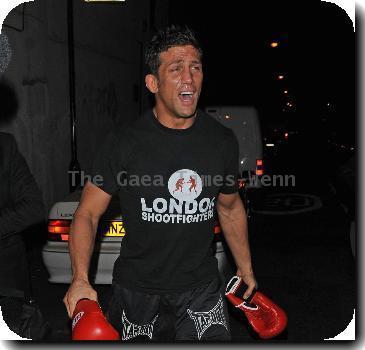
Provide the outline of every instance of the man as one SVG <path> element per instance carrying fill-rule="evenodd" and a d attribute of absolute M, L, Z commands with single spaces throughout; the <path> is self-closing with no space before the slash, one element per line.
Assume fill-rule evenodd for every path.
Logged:
<path fill-rule="evenodd" d="M 118 190 L 126 231 L 122 244 L 120 255 L 114 266 L 113 277 L 113 293 L 107 313 L 108 319 L 120 333 L 123 341 L 143 335 L 153 340 L 161 340 L 168 336 L 176 340 L 230 340 L 227 309 L 224 298 L 224 287 L 219 278 L 217 262 L 211 251 L 214 221 L 213 212 L 217 210 L 222 228 L 238 267 L 237 275 L 241 276 L 249 287 L 245 294 L 246 298 L 257 285 L 252 271 L 245 211 L 237 191 L 238 155 L 238 144 L 233 132 L 196 108 L 203 82 L 202 52 L 191 29 L 172 26 L 154 36 L 145 54 L 146 62 L 150 72 L 145 78 L 146 87 L 155 97 L 155 107 L 124 130 L 108 137 L 95 162 L 93 175 L 103 175 L 103 184 L 87 183 L 73 221 L 69 243 L 73 272 L 73 281 L 64 299 L 70 318 L 78 300 L 82 298 L 97 300 L 97 294 L 89 284 L 88 272 L 98 221 L 108 205 L 112 194 Z M 133 177 L 141 179 L 142 186 L 133 185 L 132 181 L 123 181 Z M 189 177 L 195 180 L 195 191 L 189 191 Z M 176 192 L 178 182 L 180 186 Z"/>
<path fill-rule="evenodd" d="M 21 232 L 33 225 L 44 220 L 44 208 L 41 193 L 27 165 L 25 160 L 19 151 L 15 140 L 12 135 L 5 133 L 0 133 L 0 297 L 23 297 L 27 288 L 28 277 L 26 253 L 24 244 L 21 236 Z"/>

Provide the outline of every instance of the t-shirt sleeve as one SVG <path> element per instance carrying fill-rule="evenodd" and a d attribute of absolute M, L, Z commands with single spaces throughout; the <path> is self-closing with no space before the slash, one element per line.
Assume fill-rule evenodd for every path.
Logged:
<path fill-rule="evenodd" d="M 94 159 L 90 180 L 93 184 L 97 186 L 105 192 L 111 195 L 116 192 L 119 188 L 120 179 L 124 171 L 122 155 L 120 151 L 121 146 L 118 142 L 117 135 L 113 132 L 108 135 L 105 140 L 97 151 Z"/>
<path fill-rule="evenodd" d="M 234 193 L 238 191 L 239 161 L 239 148 L 237 139 L 235 135 L 231 129 L 224 148 L 225 168 L 225 172 L 222 186 L 220 192 L 224 194 L 230 194 Z"/>

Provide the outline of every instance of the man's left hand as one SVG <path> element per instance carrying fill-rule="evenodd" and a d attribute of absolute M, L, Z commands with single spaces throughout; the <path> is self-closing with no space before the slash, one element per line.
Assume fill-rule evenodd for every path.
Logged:
<path fill-rule="evenodd" d="M 246 299 L 251 295 L 255 288 L 257 289 L 258 286 L 255 278 L 253 272 L 243 273 L 239 270 L 238 269 L 236 274 L 239 278 L 240 276 L 242 280 L 248 287 L 246 291 L 243 296 L 243 299 Z"/>

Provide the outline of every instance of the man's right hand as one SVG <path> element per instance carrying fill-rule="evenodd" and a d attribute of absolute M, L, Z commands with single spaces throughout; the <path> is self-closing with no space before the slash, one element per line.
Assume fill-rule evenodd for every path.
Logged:
<path fill-rule="evenodd" d="M 92 300 L 97 301 L 97 292 L 91 287 L 90 283 L 84 280 L 74 280 L 71 284 L 63 300 L 64 303 L 67 309 L 68 314 L 69 318 L 72 318 L 73 313 L 77 303 L 81 299 L 86 298 Z"/>

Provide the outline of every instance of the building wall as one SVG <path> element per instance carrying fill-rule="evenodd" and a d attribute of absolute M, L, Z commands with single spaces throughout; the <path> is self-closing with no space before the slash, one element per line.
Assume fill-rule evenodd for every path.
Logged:
<path fill-rule="evenodd" d="M 4 26 L 2 32 L 8 36 L 12 54 L 10 64 L 0 78 L 14 89 L 20 105 L 15 116 L 8 124 L 0 124 L 0 130 L 14 134 L 20 148 L 42 190 L 47 209 L 56 201 L 61 200 L 69 191 L 68 177 L 67 173 L 71 158 L 70 110 L 67 33 L 67 0 L 36 0 L 19 6 L 10 12 L 4 23 L 17 29 Z M 127 0 L 123 3 L 105 4 L 86 3 L 81 0 L 74 0 L 74 27 L 77 137 L 78 159 L 82 169 L 87 173 L 91 169 L 93 157 L 99 146 L 109 131 L 137 117 L 141 110 L 146 109 L 148 100 L 143 81 L 144 77 L 141 68 L 141 53 L 145 44 L 151 36 L 154 29 L 167 24 L 167 1 Z M 150 12 L 151 8 L 158 14 L 151 16 Z M 21 27 L 24 15 L 24 28 Z M 152 17 L 156 23 L 150 23 Z"/>

